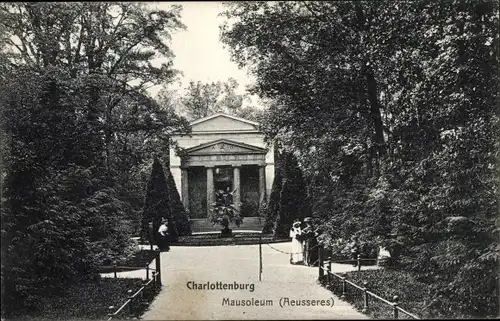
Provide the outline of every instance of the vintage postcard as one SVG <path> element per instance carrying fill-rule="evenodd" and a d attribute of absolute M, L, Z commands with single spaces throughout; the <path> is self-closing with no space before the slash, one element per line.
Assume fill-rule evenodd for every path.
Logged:
<path fill-rule="evenodd" d="M 491 0 L 400 0 L 344 1 L 78 2 L 0 2 L 1 245 L 2 320 L 251 320 L 410 319 L 497 318 L 499 314 L 499 61 L 499 3 Z"/>

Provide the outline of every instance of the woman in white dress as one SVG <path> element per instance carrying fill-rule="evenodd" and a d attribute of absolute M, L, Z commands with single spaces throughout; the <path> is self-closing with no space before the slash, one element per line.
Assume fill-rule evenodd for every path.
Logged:
<path fill-rule="evenodd" d="M 299 221 L 295 221 L 290 231 L 290 235 L 289 235 L 292 239 L 292 252 L 290 262 L 292 264 L 302 264 L 303 262 L 303 246 L 302 237 L 301 224 Z"/>

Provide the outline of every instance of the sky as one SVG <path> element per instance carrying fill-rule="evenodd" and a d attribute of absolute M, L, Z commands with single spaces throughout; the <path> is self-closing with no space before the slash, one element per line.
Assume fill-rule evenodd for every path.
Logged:
<path fill-rule="evenodd" d="M 187 86 L 190 81 L 198 81 L 207 82 L 226 81 L 231 77 L 237 80 L 239 84 L 238 92 L 243 92 L 246 85 L 252 83 L 252 77 L 248 75 L 246 70 L 239 69 L 236 63 L 231 61 L 229 52 L 219 40 L 219 26 L 224 22 L 225 18 L 217 15 L 224 10 L 224 5 L 220 2 L 152 2 L 151 4 L 161 9 L 169 9 L 170 5 L 177 4 L 182 5 L 181 21 L 186 26 L 186 30 L 179 30 L 172 34 L 171 48 L 175 55 L 173 62 L 174 68 L 182 72 L 181 81 L 169 88 L 176 88 L 181 89 Z M 151 89 L 150 92 L 154 97 L 161 88 L 157 86 Z"/>

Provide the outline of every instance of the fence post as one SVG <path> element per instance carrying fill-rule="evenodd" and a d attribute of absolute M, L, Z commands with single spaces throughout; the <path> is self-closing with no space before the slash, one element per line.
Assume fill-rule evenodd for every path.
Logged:
<path fill-rule="evenodd" d="M 331 261 L 331 256 L 328 261 L 328 262 L 327 279 L 329 285 L 332 279 L 331 276 L 332 267 L 331 269 L 332 262 Z"/>
<path fill-rule="evenodd" d="M 398 296 L 394 296 L 393 299 L 393 307 L 394 319 L 398 319 L 398 309 L 397 309 L 399 301 L 399 297 Z"/>
<path fill-rule="evenodd" d="M 131 300 L 127 306 L 127 312 L 130 317 L 132 310 L 133 299 L 132 294 L 133 291 L 131 289 L 127 291 L 128 295 L 128 299 Z"/>
<path fill-rule="evenodd" d="M 366 313 L 369 307 L 368 298 L 368 292 L 367 294 L 368 288 L 368 282 L 364 281 L 363 284 L 364 303 L 364 305 L 362 311 L 364 313 Z"/>
<path fill-rule="evenodd" d="M 156 264 L 157 282 L 157 286 L 160 287 L 162 286 L 161 275 L 161 264 L 160 259 L 161 253 L 162 252 L 158 251 L 155 262 Z"/>
<path fill-rule="evenodd" d="M 344 277 L 342 277 L 342 293 L 341 297 L 342 299 L 346 297 L 347 293 L 347 287 L 346 278 Z"/>
<path fill-rule="evenodd" d="M 149 222 L 148 225 L 149 228 L 148 229 L 150 248 L 151 251 L 153 251 L 153 245 L 154 241 L 153 234 L 153 222 Z"/>
<path fill-rule="evenodd" d="M 263 271 L 262 262 L 262 238 L 263 237 L 259 236 L 259 281 L 261 281 L 262 269 Z"/>
<path fill-rule="evenodd" d="M 109 319 L 107 320 L 112 320 L 115 315 L 114 316 L 114 311 L 115 307 L 113 306 L 109 306 L 108 309 L 109 312 L 110 310 L 110 313 L 108 313 Z"/>
<path fill-rule="evenodd" d="M 150 280 L 149 279 L 149 264 L 147 264 L 146 267 L 146 281 Z"/>
<path fill-rule="evenodd" d="M 323 271 L 324 265 L 324 258 L 323 256 L 324 252 L 324 248 L 322 244 L 320 245 L 318 245 L 318 255 L 319 263 L 318 261 L 319 269 L 319 279 L 321 279 L 324 275 L 324 269 Z"/>
<path fill-rule="evenodd" d="M 359 272 L 361 269 L 361 257 L 359 253 L 357 256 L 357 268 Z"/>
<path fill-rule="evenodd" d="M 117 277 L 116 264 L 113 264 L 114 277 L 116 280 Z"/>

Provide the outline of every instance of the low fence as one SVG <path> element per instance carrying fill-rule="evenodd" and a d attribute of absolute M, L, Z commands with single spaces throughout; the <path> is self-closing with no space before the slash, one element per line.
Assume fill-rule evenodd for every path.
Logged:
<path fill-rule="evenodd" d="M 122 271 L 125 270 L 129 270 L 146 269 L 146 277 L 145 284 L 137 291 L 134 294 L 132 290 L 129 290 L 129 296 L 125 303 L 120 306 L 116 311 L 108 314 L 108 321 L 119 318 L 125 311 L 129 316 L 135 307 L 143 302 L 144 296 L 147 291 L 154 291 L 162 287 L 161 274 L 161 268 L 160 253 L 159 250 L 155 258 L 155 268 L 150 268 L 148 264 L 145 268 L 129 267 L 118 266 L 106 267 L 101 268 L 109 268 L 113 269 L 114 278 L 117 278 L 117 274 L 118 270 Z M 114 307 L 110 307 L 111 311 L 115 309 Z"/>
<path fill-rule="evenodd" d="M 341 287 L 341 299 L 345 299 L 347 296 L 356 297 L 364 302 L 362 312 L 365 313 L 370 309 L 370 298 L 380 301 L 389 308 L 392 309 L 392 314 L 394 319 L 406 318 L 413 319 L 420 319 L 419 317 L 401 308 L 398 296 L 394 296 L 392 301 L 383 298 L 372 292 L 368 289 L 368 285 L 365 281 L 362 287 L 348 280 L 343 276 L 332 272 L 331 263 L 357 262 L 358 271 L 361 271 L 361 261 L 375 260 L 377 259 L 363 259 L 358 255 L 357 260 L 334 261 L 329 259 L 327 260 L 324 259 L 324 247 L 320 246 L 318 247 L 319 265 L 319 279 L 322 279 L 326 276 L 327 283 L 340 290 Z"/>

